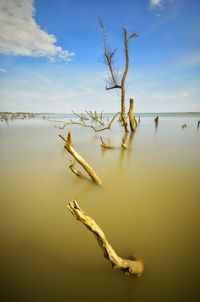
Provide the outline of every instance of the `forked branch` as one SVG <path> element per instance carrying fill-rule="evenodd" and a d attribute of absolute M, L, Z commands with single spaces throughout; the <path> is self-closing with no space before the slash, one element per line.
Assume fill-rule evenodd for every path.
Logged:
<path fill-rule="evenodd" d="M 125 273 L 125 274 L 137 276 L 138 277 L 142 275 L 144 269 L 143 262 L 140 260 L 136 260 L 124 259 L 118 256 L 112 247 L 107 240 L 105 235 L 101 229 L 92 218 L 83 211 L 81 209 L 75 199 L 68 204 L 68 208 L 69 210 L 75 218 L 84 224 L 94 235 L 99 245 L 103 251 L 104 257 L 110 261 L 113 269 L 119 269 Z"/>
<path fill-rule="evenodd" d="M 100 178 L 97 175 L 93 169 L 78 153 L 73 147 L 72 142 L 72 137 L 70 132 L 69 131 L 67 138 L 67 139 L 61 135 L 59 133 L 59 137 L 63 140 L 64 140 L 66 144 L 65 145 L 66 150 L 71 154 L 74 158 L 84 169 L 90 177 L 95 184 L 100 185 L 102 184 L 102 182 Z M 81 173 L 78 170 L 74 171 L 73 172 L 74 168 L 73 164 L 70 168 L 74 174 L 75 173 L 77 176 L 77 173 Z M 79 174 L 78 176 L 80 176 Z"/>

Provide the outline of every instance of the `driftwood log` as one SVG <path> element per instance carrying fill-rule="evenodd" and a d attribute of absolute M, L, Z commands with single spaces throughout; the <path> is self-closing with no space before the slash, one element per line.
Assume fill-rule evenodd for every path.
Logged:
<path fill-rule="evenodd" d="M 73 147 L 72 142 L 72 137 L 70 132 L 69 131 L 67 138 L 66 140 L 66 138 L 59 134 L 59 137 L 63 140 L 64 140 L 66 144 L 65 145 L 66 150 L 71 154 L 74 158 L 84 169 L 90 177 L 95 184 L 100 185 L 102 184 L 102 182 L 93 169 L 78 153 Z M 74 164 L 70 165 L 70 170 L 71 168 L 72 172 L 79 176 L 74 170 Z M 78 171 L 78 174 L 81 174 L 82 173 Z"/>
<path fill-rule="evenodd" d="M 125 273 L 125 274 L 137 276 L 137 277 L 141 276 L 144 270 L 144 266 L 142 260 L 136 260 L 124 259 L 118 256 L 107 240 L 105 235 L 101 229 L 92 218 L 83 211 L 81 209 L 75 199 L 68 204 L 68 208 L 75 218 L 84 224 L 94 235 L 99 245 L 102 249 L 104 254 L 104 257 L 110 261 L 113 269 L 119 269 Z"/>

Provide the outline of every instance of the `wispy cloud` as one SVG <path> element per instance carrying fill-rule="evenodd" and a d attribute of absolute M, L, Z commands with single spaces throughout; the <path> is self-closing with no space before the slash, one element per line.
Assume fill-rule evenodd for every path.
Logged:
<path fill-rule="evenodd" d="M 150 7 L 153 8 L 158 7 L 162 7 L 163 1 L 164 0 L 150 0 Z"/>
<path fill-rule="evenodd" d="M 7 72 L 7 70 L 3 68 L 0 68 L 0 72 L 5 73 Z"/>
<path fill-rule="evenodd" d="M 56 45 L 57 40 L 55 36 L 41 29 L 34 19 L 36 11 L 34 5 L 34 0 L 0 0 L 0 53 L 8 55 L 30 56 L 35 57 L 47 57 L 50 59 L 54 58 L 58 58 L 65 61 L 69 61 L 73 55 L 73 53 L 67 50 L 62 49 L 61 47 Z"/>
<path fill-rule="evenodd" d="M 195 67 L 199 67 L 200 65 L 200 51 L 195 51 L 197 52 L 190 53 L 186 55 L 182 55 L 180 58 L 180 55 L 177 61 L 176 60 L 175 66 L 176 66 L 180 68 L 186 69 Z"/>

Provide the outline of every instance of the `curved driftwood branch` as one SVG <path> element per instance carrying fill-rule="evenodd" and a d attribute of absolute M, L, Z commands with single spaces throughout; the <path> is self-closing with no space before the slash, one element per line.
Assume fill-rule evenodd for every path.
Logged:
<path fill-rule="evenodd" d="M 91 217 L 87 215 L 84 211 L 81 210 L 78 204 L 74 199 L 73 201 L 72 201 L 68 204 L 68 208 L 75 218 L 84 224 L 94 235 L 99 245 L 102 249 L 104 254 L 104 257 L 110 261 L 112 266 L 112 268 L 121 270 L 125 273 L 129 275 L 140 276 L 142 275 L 144 269 L 143 262 L 140 260 L 134 260 L 124 259 L 118 256 L 107 240 L 105 235 L 101 229 Z"/>
<path fill-rule="evenodd" d="M 100 178 L 97 175 L 93 169 L 78 153 L 73 147 L 72 144 L 72 137 L 70 132 L 69 132 L 66 140 L 63 136 L 59 134 L 59 137 L 64 140 L 66 144 L 65 145 L 66 150 L 71 154 L 74 158 L 84 169 L 93 181 L 95 184 L 100 185 L 102 184 L 102 182 Z M 75 173 L 76 175 L 78 174 L 73 171 L 71 172 Z M 73 167 L 74 169 L 73 164 L 71 169 L 71 171 Z"/>
<path fill-rule="evenodd" d="M 96 132 L 100 132 L 106 130 L 110 130 L 112 125 L 112 124 L 116 118 L 120 113 L 121 112 L 117 112 L 110 121 L 108 125 L 102 128 L 96 128 L 92 125 L 86 124 L 84 121 L 76 122 L 72 120 L 68 122 L 60 121 L 62 120 L 47 119 L 49 122 L 54 123 L 53 125 L 58 128 L 60 129 L 64 129 L 66 127 L 64 126 L 71 125 L 78 125 L 82 126 L 86 128 L 90 128 L 94 130 Z M 63 126 L 55 125 L 55 123 L 59 124 L 63 124 Z"/>

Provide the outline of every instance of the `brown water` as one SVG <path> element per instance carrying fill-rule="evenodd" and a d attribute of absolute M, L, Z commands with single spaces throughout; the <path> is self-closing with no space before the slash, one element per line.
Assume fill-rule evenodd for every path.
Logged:
<path fill-rule="evenodd" d="M 70 158 L 63 146 L 63 141 L 58 137 L 58 133 L 67 134 L 67 129 L 61 130 L 52 127 L 48 122 L 39 119 L 14 121 L 7 124 L 2 122 L 0 126 L 1 190 L 0 216 L 1 232 L 1 301 L 51 302 L 76 301 L 155 301 L 198 301 L 199 257 L 200 253 L 199 232 L 200 176 L 200 130 L 195 129 L 200 116 L 162 116 L 157 131 L 154 126 L 153 117 L 141 117 L 141 124 L 134 136 L 127 136 L 128 150 L 101 150 L 99 135 L 90 130 L 77 127 L 69 127 L 72 133 L 75 148 L 94 168 L 103 181 L 103 187 L 98 187 L 89 181 L 83 181 L 71 173 L 68 168 Z M 76 221 L 67 209 L 66 205 L 72 198 L 76 199 L 83 210 L 90 214 L 101 227 L 115 250 L 122 257 L 128 257 L 133 254 L 141 256 L 146 267 L 143 276 L 139 278 L 126 276 L 120 271 L 112 270 L 109 262 L 105 259 L 94 237 L 80 222 Z M 116 124 L 113 130 L 102 133 L 104 138 L 119 147 L 124 130 Z M 189 126 L 182 131 L 181 126 L 185 122 Z"/>

